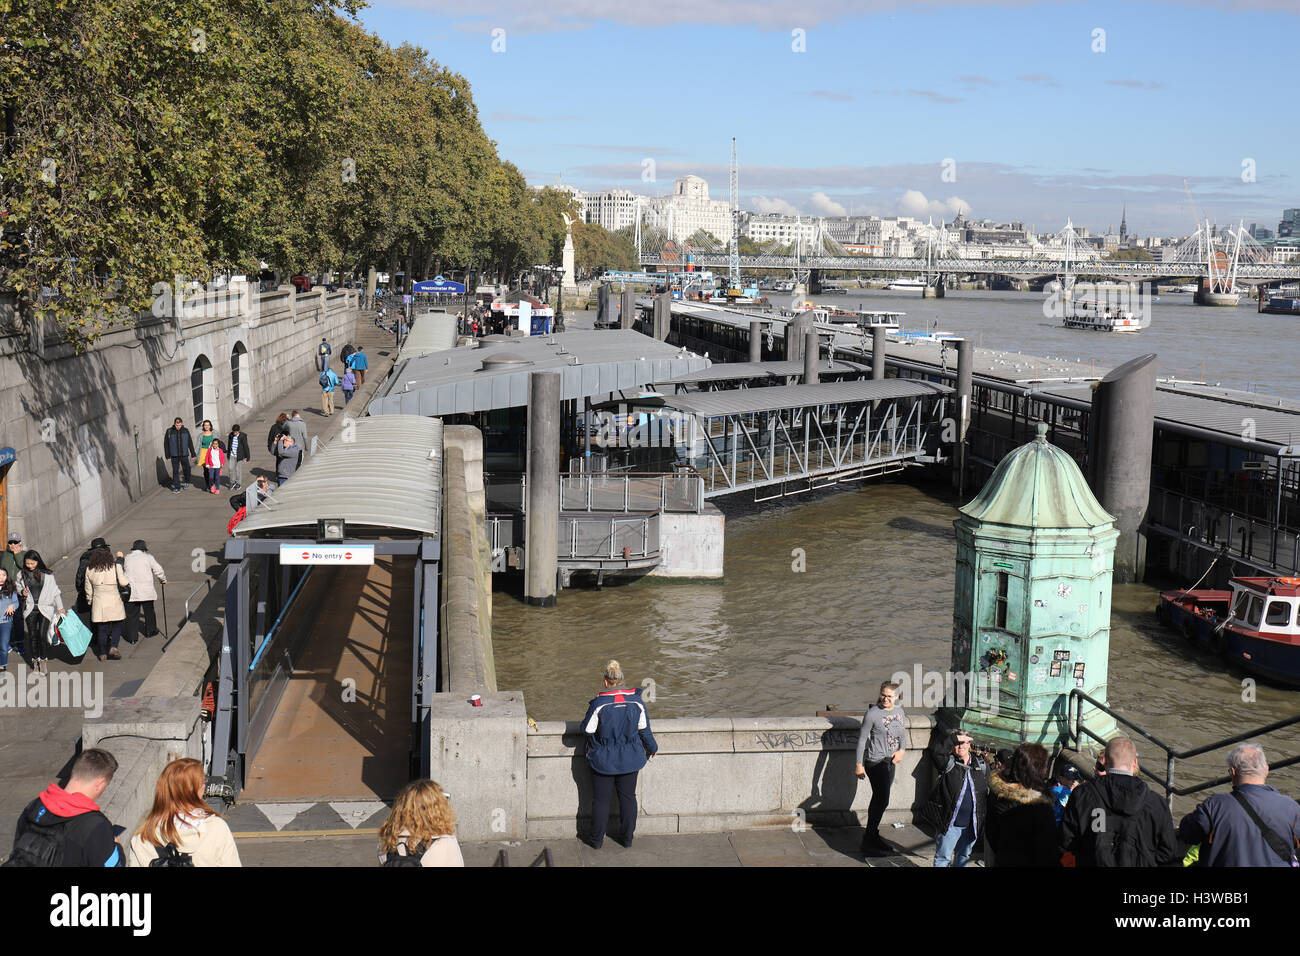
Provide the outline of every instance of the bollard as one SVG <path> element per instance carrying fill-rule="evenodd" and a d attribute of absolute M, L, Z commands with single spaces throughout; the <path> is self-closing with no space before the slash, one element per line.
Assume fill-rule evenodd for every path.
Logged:
<path fill-rule="evenodd" d="M 758 321 L 751 321 L 749 324 L 749 362 L 760 362 L 762 359 L 762 323 Z"/>
<path fill-rule="evenodd" d="M 558 566 L 558 542 L 560 439 L 559 435 L 561 374 L 557 372 L 532 372 L 530 376 L 530 399 L 528 408 L 527 509 L 525 521 L 526 553 L 525 580 L 525 600 L 530 605 L 548 607 L 556 605 L 556 585 Z"/>
<path fill-rule="evenodd" d="M 1115 518 L 1115 525 L 1120 534 L 1115 548 L 1113 581 L 1117 584 L 1139 582 L 1145 577 L 1146 537 L 1139 532 L 1149 506 L 1154 418 L 1156 354 L 1148 354 L 1133 359 L 1112 370 L 1094 387 L 1089 438 L 1090 480 L 1100 505 Z"/>
<path fill-rule="evenodd" d="M 629 288 L 625 288 L 621 295 L 620 306 L 620 327 L 624 329 L 633 329 L 635 321 L 635 298 L 633 290 Z"/>
<path fill-rule="evenodd" d="M 885 354 L 886 330 L 881 327 L 872 327 L 872 380 L 879 380 L 885 378 Z"/>
<path fill-rule="evenodd" d="M 964 496 L 964 489 L 966 474 L 967 444 L 967 435 L 970 419 L 972 388 L 973 343 L 967 340 L 958 340 L 957 345 L 956 391 L 953 397 L 956 427 L 953 452 L 954 470 L 954 487 L 960 497 Z"/>
<path fill-rule="evenodd" d="M 820 359 L 819 348 L 819 333 L 815 330 L 807 330 L 804 335 L 803 374 L 803 383 L 811 385 L 819 383 L 819 377 L 817 367 Z"/>

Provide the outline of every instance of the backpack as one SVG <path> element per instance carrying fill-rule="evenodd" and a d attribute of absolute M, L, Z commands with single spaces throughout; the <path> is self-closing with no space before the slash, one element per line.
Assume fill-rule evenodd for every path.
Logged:
<path fill-rule="evenodd" d="M 327 388 L 330 384 L 328 370 L 323 371 L 319 379 L 319 383 L 322 388 Z"/>
<path fill-rule="evenodd" d="M 165 846 L 156 847 L 157 858 L 149 862 L 148 866 L 152 868 L 157 867 L 194 867 L 191 854 L 180 852 L 174 843 L 169 843 Z"/>
<path fill-rule="evenodd" d="M 384 863 L 380 865 L 385 868 L 394 867 L 421 867 L 423 854 L 428 850 L 429 842 L 427 841 L 418 845 L 413 849 L 409 849 L 406 855 L 399 854 L 396 848 L 387 854 Z M 405 845 L 399 843 L 399 847 Z"/>
<path fill-rule="evenodd" d="M 1111 813 L 1108 817 L 1107 830 L 1096 834 L 1095 851 L 1095 866 L 1100 867 L 1141 867 L 1153 865 L 1151 861 L 1145 860 L 1138 844 L 1140 826 L 1136 820 Z M 1119 824 L 1115 827 L 1113 821 Z"/>
<path fill-rule="evenodd" d="M 318 354 L 322 356 L 326 355 L 330 353 L 330 348 L 326 343 L 322 342 L 318 349 Z"/>
<path fill-rule="evenodd" d="M 56 867 L 62 865 L 64 856 L 65 830 L 68 821 L 52 826 L 30 828 L 16 839 L 10 858 L 2 865 L 8 867 Z"/>

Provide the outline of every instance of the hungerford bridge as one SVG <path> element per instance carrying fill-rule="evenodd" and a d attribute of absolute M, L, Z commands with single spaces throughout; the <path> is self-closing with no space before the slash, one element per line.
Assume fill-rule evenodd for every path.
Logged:
<path fill-rule="evenodd" d="M 1178 245 L 1171 258 L 1163 261 L 1136 261 L 1105 259 L 1088 255 L 1069 222 L 1051 242 L 1027 247 L 1025 257 L 954 255 L 947 247 L 947 233 L 930 226 L 920 255 L 911 257 L 854 255 L 824 232 L 820 225 L 812 242 L 784 254 L 736 255 L 725 244 L 708 237 L 702 243 L 638 242 L 641 266 L 681 269 L 688 261 L 697 269 L 790 270 L 798 277 L 821 271 L 915 273 L 926 277 L 928 284 L 943 285 L 947 277 L 975 274 L 996 275 L 1031 280 L 1063 276 L 1136 281 L 1183 278 L 1207 280 L 1212 286 L 1230 290 L 1234 285 L 1269 286 L 1300 280 L 1300 263 L 1273 264 L 1271 253 L 1241 229 L 1219 231 L 1208 223 Z"/>

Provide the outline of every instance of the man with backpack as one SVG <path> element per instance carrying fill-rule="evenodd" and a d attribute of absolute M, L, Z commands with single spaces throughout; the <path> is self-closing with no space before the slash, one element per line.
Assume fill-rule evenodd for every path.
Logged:
<path fill-rule="evenodd" d="M 297 448 L 297 453 L 294 468 L 300 467 L 303 460 L 305 450 L 308 446 L 309 438 L 306 425 L 299 410 L 294 409 L 286 424 L 286 432 L 292 439 Z M 275 447 L 281 447 L 278 439 Z M 274 447 L 271 454 L 276 455 Z"/>
<path fill-rule="evenodd" d="M 1137 750 L 1131 740 L 1117 736 L 1107 743 L 1105 750 L 1106 773 L 1074 790 L 1065 809 L 1061 823 L 1061 845 L 1063 850 L 1073 853 L 1078 867 L 1144 867 L 1177 865 L 1182 859 L 1168 806 L 1138 776 Z"/>
<path fill-rule="evenodd" d="M 1269 770 L 1263 751 L 1256 745 L 1240 744 L 1230 753 L 1228 763 L 1233 786 L 1230 794 L 1213 794 L 1180 821 L 1177 836 L 1186 843 L 1199 845 L 1199 865 L 1213 867 L 1297 867 L 1297 851 L 1300 847 L 1300 804 L 1265 783 Z"/>
<path fill-rule="evenodd" d="M 330 357 L 332 353 L 332 349 L 326 339 L 322 338 L 321 342 L 317 348 L 315 357 L 316 367 L 318 371 L 324 371 L 328 366 Z"/>
<path fill-rule="evenodd" d="M 113 827 L 96 802 L 110 784 L 118 765 L 111 753 L 101 749 L 89 749 L 80 754 L 74 761 L 66 790 L 53 783 L 25 808 L 17 825 L 13 850 L 4 865 L 16 867 L 116 867 L 124 865 L 124 856 L 114 838 Z"/>
<path fill-rule="evenodd" d="M 318 380 L 322 390 L 322 412 L 327 418 L 334 413 L 334 391 L 340 383 L 340 377 L 331 369 L 326 367 Z"/>

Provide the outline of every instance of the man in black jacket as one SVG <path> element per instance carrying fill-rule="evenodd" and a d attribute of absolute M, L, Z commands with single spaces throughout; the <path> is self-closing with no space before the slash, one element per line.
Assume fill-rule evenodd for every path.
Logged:
<path fill-rule="evenodd" d="M 123 853 L 115 841 L 112 824 L 100 810 L 97 801 L 108 786 L 117 768 L 117 761 L 109 752 L 90 748 L 76 758 L 66 790 L 53 783 L 25 808 L 16 826 L 14 846 L 6 866 L 120 867 L 124 865 Z"/>
<path fill-rule="evenodd" d="M 190 463 L 197 461 L 194 445 L 189 431 L 183 425 L 182 419 L 178 417 L 174 420 L 173 427 L 165 432 L 164 441 L 164 456 L 171 461 L 172 475 L 172 493 L 177 494 L 181 493 L 180 475 L 183 468 L 185 485 L 189 485 L 191 481 Z"/>
<path fill-rule="evenodd" d="M 85 616 L 91 613 L 91 605 L 85 594 L 85 579 L 90 558 L 93 551 L 102 547 L 107 549 L 108 545 L 104 538 L 98 536 L 90 542 L 89 548 L 81 554 L 74 582 L 77 593 L 75 607 L 83 616 L 83 620 L 87 620 Z"/>
<path fill-rule="evenodd" d="M 1106 774 L 1080 786 L 1072 794 L 1061 821 L 1061 846 L 1074 854 L 1079 867 L 1137 867 L 1170 866 L 1180 862 L 1182 857 L 1167 804 L 1139 778 L 1136 747 L 1128 738 L 1118 737 L 1109 741 L 1105 749 Z"/>
<path fill-rule="evenodd" d="M 982 756 L 972 753 L 972 736 L 964 731 L 956 731 L 949 737 L 950 751 L 939 762 L 939 774 L 926 809 L 926 817 L 936 829 L 934 867 L 964 867 L 984 829 L 988 786 L 987 766 Z"/>

